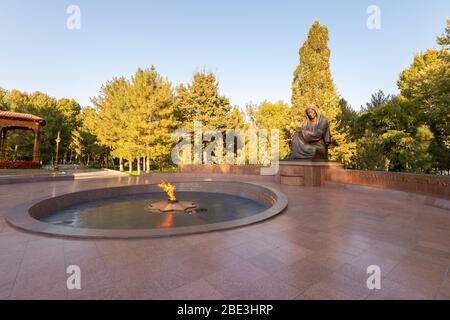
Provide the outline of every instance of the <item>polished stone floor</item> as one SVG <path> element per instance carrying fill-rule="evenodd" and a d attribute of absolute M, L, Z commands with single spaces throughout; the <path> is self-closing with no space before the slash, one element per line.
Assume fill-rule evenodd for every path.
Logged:
<path fill-rule="evenodd" d="M 350 191 L 333 187 L 309 188 L 283 186 L 268 182 L 263 183 L 276 188 L 288 195 L 289 207 L 285 212 L 267 221 L 241 228 L 204 234 L 166 238 L 135 240 L 82 240 L 44 237 L 15 230 L 6 223 L 3 216 L 21 202 L 86 189 L 153 181 L 149 178 L 131 178 L 127 177 L 8 185 L 0 185 L 0 299 L 325 299 L 450 299 L 450 211 L 420 204 L 412 198 L 399 192 L 364 189 Z M 81 290 L 68 290 L 66 284 L 68 265 L 78 265 L 81 269 Z M 368 276 L 366 269 L 369 265 L 378 265 L 381 269 L 381 290 L 368 290 L 366 284 Z M 181 173 L 177 179 L 184 180 Z"/>

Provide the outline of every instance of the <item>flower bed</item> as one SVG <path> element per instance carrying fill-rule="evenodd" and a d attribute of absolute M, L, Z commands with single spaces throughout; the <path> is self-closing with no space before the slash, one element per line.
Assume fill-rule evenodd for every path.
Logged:
<path fill-rule="evenodd" d="M 41 164 L 39 162 L 27 161 L 17 161 L 13 162 L 0 162 L 0 169 L 39 169 L 41 168 Z"/>

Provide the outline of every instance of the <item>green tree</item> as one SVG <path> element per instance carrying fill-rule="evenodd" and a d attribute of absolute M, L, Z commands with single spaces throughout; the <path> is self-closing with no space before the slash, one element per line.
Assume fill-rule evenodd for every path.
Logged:
<path fill-rule="evenodd" d="M 445 33 L 440 36 L 438 36 L 436 40 L 438 44 L 448 49 L 448 48 L 450 45 L 450 19 L 447 19 L 446 21 L 447 25 L 445 31 Z"/>
<path fill-rule="evenodd" d="M 87 131 L 95 136 L 102 147 L 110 149 L 113 156 L 120 159 L 120 166 L 123 170 L 123 159 L 128 159 L 131 165 L 134 159 L 132 154 L 133 150 L 131 150 L 133 141 L 130 140 L 127 129 L 127 121 L 129 113 L 129 97 L 130 85 L 127 79 L 120 77 L 108 81 L 102 85 L 98 96 L 91 99 L 94 108 L 89 110 L 85 110 L 84 124 Z"/>
<path fill-rule="evenodd" d="M 129 170 L 132 171 L 132 165 L 135 160 L 138 173 L 143 169 L 149 170 L 151 161 L 157 162 L 161 170 L 168 160 L 172 144 L 171 133 L 178 126 L 177 113 L 174 107 L 174 99 L 171 84 L 168 80 L 160 76 L 154 67 L 146 69 L 138 69 L 130 81 L 122 77 L 112 79 L 102 86 L 99 96 L 92 99 L 95 108 L 94 112 L 89 112 L 85 121 L 89 132 L 95 135 L 101 145 L 112 150 L 112 155 L 120 159 L 121 169 L 123 169 L 122 159 L 127 159 L 129 164 Z"/>
<path fill-rule="evenodd" d="M 234 125 L 229 122 L 231 106 L 228 98 L 220 94 L 219 89 L 219 84 L 213 72 L 200 71 L 202 72 L 195 72 L 191 83 L 186 85 L 182 84 L 176 88 L 175 106 L 177 117 L 180 122 L 182 127 L 192 133 L 194 129 L 194 122 L 198 121 L 202 123 L 204 132 L 215 129 L 220 131 L 225 134 L 226 129 L 232 129 Z M 217 154 L 217 149 L 212 151 L 212 156 L 219 162 L 224 160 L 224 154 Z M 204 141 L 203 143 L 204 149 L 208 143 Z M 209 142 L 215 142 L 214 137 Z M 225 148 L 221 149 L 225 152 Z"/>
<path fill-rule="evenodd" d="M 160 170 L 162 170 L 165 163 L 169 163 L 169 157 L 173 144 L 171 137 L 172 132 L 178 125 L 174 103 L 174 96 L 171 84 L 168 80 L 162 77 L 157 72 L 153 65 L 150 69 L 142 70 L 138 70 L 131 81 L 131 107 L 133 111 L 128 122 L 132 125 L 130 129 L 135 135 L 133 138 L 137 145 L 137 150 L 138 156 L 147 158 L 158 163 Z M 149 166 L 147 162 L 148 170 Z"/>
<path fill-rule="evenodd" d="M 9 110 L 9 106 L 6 98 L 8 93 L 7 90 L 4 89 L 0 87 L 0 111 L 5 111 Z"/>
<path fill-rule="evenodd" d="M 90 107 L 84 109 L 78 118 L 80 125 L 76 129 L 72 131 L 72 137 L 70 147 L 71 150 L 74 154 L 76 162 L 81 162 L 81 163 L 89 166 L 93 162 L 103 162 L 108 159 L 102 159 L 102 155 L 103 156 L 108 154 L 108 150 L 102 147 L 97 141 L 97 137 L 89 132 L 87 117 L 92 116 L 91 114 L 96 112 Z M 70 160 L 73 160 L 71 154 Z"/>
<path fill-rule="evenodd" d="M 327 26 L 321 25 L 319 21 L 314 21 L 310 29 L 306 40 L 300 49 L 300 62 L 294 72 L 294 76 L 292 84 L 292 92 L 291 105 L 292 115 L 294 120 L 291 125 L 291 128 L 299 126 L 304 116 L 305 107 L 310 104 L 315 104 L 329 121 L 333 142 L 330 148 L 329 152 L 331 159 L 343 161 L 352 157 L 352 148 L 348 146 L 348 138 L 345 133 L 335 130 L 340 112 L 339 103 L 339 98 L 331 75 L 330 66 L 330 50 L 327 45 L 329 38 Z"/>
<path fill-rule="evenodd" d="M 275 129 L 279 130 L 279 155 L 281 160 L 289 156 L 290 150 L 289 142 L 290 138 L 289 124 L 290 122 L 290 106 L 285 102 L 280 100 L 274 103 L 268 101 L 264 101 L 256 106 L 249 104 L 247 107 L 247 112 L 250 118 L 251 124 L 257 129 L 267 129 L 269 134 L 270 130 Z M 270 141 L 268 145 L 270 149 Z"/>
<path fill-rule="evenodd" d="M 231 129 L 245 129 L 247 124 L 245 118 L 245 113 L 240 110 L 238 106 L 234 106 L 228 116 L 228 121 L 230 130 Z"/>
<path fill-rule="evenodd" d="M 428 172 L 431 166 L 429 148 L 433 135 L 427 126 L 421 123 L 420 119 L 417 115 L 417 106 L 400 96 L 380 99 L 380 97 L 387 97 L 380 91 L 372 96 L 372 100 L 367 104 L 369 107 L 360 111 L 357 115 L 349 115 L 345 121 L 353 127 L 349 131 L 352 138 L 356 143 L 356 152 L 352 166 L 361 169 L 399 171 Z"/>
<path fill-rule="evenodd" d="M 81 113 L 81 107 L 74 99 L 62 98 L 57 101 L 57 108 L 62 114 L 65 119 L 65 122 L 67 126 L 69 131 L 71 131 L 78 127 L 81 123 L 80 117 Z"/>
<path fill-rule="evenodd" d="M 330 70 L 330 50 L 327 45 L 329 39 L 327 26 L 321 25 L 319 21 L 314 21 L 310 29 L 306 40 L 300 49 L 300 62 L 294 73 L 294 78 L 292 84 L 292 97 L 291 101 L 293 114 L 299 122 L 303 119 L 305 107 L 309 104 L 316 104 L 320 109 L 329 120 L 335 119 L 339 112 L 338 108 L 339 98 L 335 89 Z"/>
<path fill-rule="evenodd" d="M 350 168 L 354 166 L 354 158 L 356 151 L 356 142 L 354 138 L 355 134 L 357 131 L 357 125 L 358 113 L 354 110 L 352 108 L 345 99 L 341 98 L 339 102 L 339 106 L 340 110 L 336 119 L 335 133 L 341 140 L 341 142 L 337 148 L 334 148 L 334 155 L 337 160 L 343 163 L 345 167 Z"/>
<path fill-rule="evenodd" d="M 422 53 L 416 55 L 413 62 L 410 67 L 401 73 L 398 85 L 402 96 L 411 103 L 417 106 L 417 115 L 421 120 L 425 124 L 429 127 L 434 136 L 433 140 L 430 147 L 432 155 L 433 167 L 441 171 L 446 171 L 450 170 L 450 132 L 449 119 L 450 115 L 449 111 L 450 91 L 450 54 L 448 46 L 449 40 L 449 26 L 450 20 L 447 20 L 447 25 L 446 34 L 438 38 L 438 43 L 442 46 L 439 50 L 435 49 L 429 49 Z"/>
<path fill-rule="evenodd" d="M 371 99 L 370 102 L 366 103 L 366 108 L 363 108 L 363 110 L 369 110 L 374 109 L 383 105 L 387 103 L 392 100 L 395 97 L 389 94 L 387 95 L 381 90 L 379 90 L 379 91 L 371 95 Z"/>
<path fill-rule="evenodd" d="M 387 170 L 388 166 L 388 160 L 384 152 L 384 147 L 383 142 L 380 137 L 374 136 L 366 136 L 359 139 L 356 145 L 355 162 L 354 166 L 356 169 L 373 170 Z"/>
<path fill-rule="evenodd" d="M 67 99 L 58 100 L 45 94 L 40 92 L 28 93 L 19 91 L 20 90 L 14 90 L 3 92 L 3 103 L 10 110 L 16 112 L 33 114 L 41 117 L 46 120 L 46 126 L 41 129 L 41 160 L 45 163 L 49 163 L 54 160 L 56 145 L 55 139 L 60 131 L 61 142 L 59 152 L 59 157 L 62 161 L 66 159 L 71 141 L 72 132 L 78 124 L 77 117 L 80 111 L 80 106 L 76 101 Z M 16 130 L 10 132 L 7 142 L 10 149 L 12 149 L 17 145 L 19 151 L 17 155 L 18 159 L 27 160 L 32 159 L 34 135 L 30 132 Z M 9 154 L 13 154 L 10 150 Z"/>
<path fill-rule="evenodd" d="M 427 125 L 420 125 L 417 129 L 411 148 L 411 152 L 407 153 L 406 161 L 408 165 L 408 171 L 428 173 L 432 166 L 432 156 L 430 152 L 430 148 L 431 144 L 435 137 Z"/>
<path fill-rule="evenodd" d="M 193 121 L 202 121 L 205 130 L 213 128 L 220 130 L 226 130 L 229 126 L 228 119 L 228 115 L 231 109 L 229 99 L 219 93 L 219 84 L 216 79 L 215 75 L 211 72 L 202 71 L 202 72 L 195 72 L 191 83 L 187 85 L 182 84 L 177 87 L 176 92 L 176 101 L 175 99 L 176 108 L 179 113 L 179 118 L 185 127 L 193 129 Z"/>

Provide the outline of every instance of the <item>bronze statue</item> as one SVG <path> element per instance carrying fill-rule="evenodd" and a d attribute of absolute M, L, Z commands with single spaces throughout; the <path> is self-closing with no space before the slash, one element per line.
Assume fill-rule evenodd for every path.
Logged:
<path fill-rule="evenodd" d="M 314 105 L 307 106 L 305 111 L 306 115 L 305 119 L 300 128 L 295 129 L 292 139 L 290 160 L 300 159 L 305 160 L 309 159 L 314 160 L 319 159 L 328 160 L 328 146 L 331 142 L 331 136 L 328 121 L 322 114 L 318 108 Z"/>

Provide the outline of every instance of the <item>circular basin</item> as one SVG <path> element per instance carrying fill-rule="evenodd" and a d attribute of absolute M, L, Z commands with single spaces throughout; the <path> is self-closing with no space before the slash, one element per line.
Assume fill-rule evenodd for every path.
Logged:
<path fill-rule="evenodd" d="M 246 225 L 267 219 L 283 211 L 287 205 L 287 198 L 280 192 L 270 187 L 250 183 L 217 181 L 175 182 L 177 199 L 184 203 L 194 203 L 198 206 L 193 210 L 182 212 L 152 212 L 148 210 L 149 205 L 166 201 L 166 194 L 160 190 L 156 184 L 127 186 L 121 187 L 88 190 L 57 196 L 32 204 L 24 214 L 7 215 L 6 220 L 14 226 L 29 231 L 60 236 L 98 238 L 135 238 L 165 236 L 205 232 L 236 227 Z"/>

